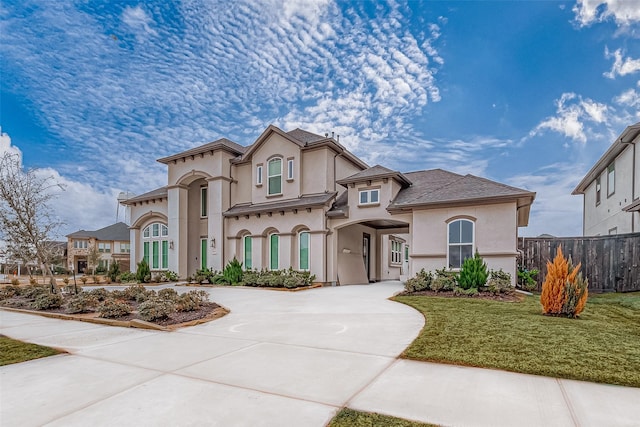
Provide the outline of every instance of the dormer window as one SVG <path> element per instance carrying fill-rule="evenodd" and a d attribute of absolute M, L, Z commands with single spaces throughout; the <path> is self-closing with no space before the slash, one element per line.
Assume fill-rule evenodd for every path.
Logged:
<path fill-rule="evenodd" d="M 277 195 L 282 194 L 282 158 L 273 158 L 268 163 L 268 195 Z"/>
<path fill-rule="evenodd" d="M 379 189 L 369 189 L 365 190 L 359 190 L 359 205 L 370 205 L 379 204 Z"/>

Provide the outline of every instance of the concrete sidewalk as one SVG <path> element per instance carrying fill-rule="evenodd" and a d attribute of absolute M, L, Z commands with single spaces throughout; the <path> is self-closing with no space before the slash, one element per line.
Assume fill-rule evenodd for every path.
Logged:
<path fill-rule="evenodd" d="M 640 426 L 640 389 L 618 387 L 480 369 L 408 361 L 395 359 L 421 330 L 425 319 L 413 309 L 386 299 L 402 289 L 399 281 L 371 285 L 318 289 L 296 293 L 210 287 L 211 299 L 232 309 L 231 314 L 212 322 L 170 333 L 119 328 L 0 311 L 0 334 L 27 341 L 67 349 L 71 353 L 0 368 L 0 426 L 61 425 L 117 425 L 324 426 L 342 406 L 445 425 L 492 426 L 574 426 L 579 425 Z"/>

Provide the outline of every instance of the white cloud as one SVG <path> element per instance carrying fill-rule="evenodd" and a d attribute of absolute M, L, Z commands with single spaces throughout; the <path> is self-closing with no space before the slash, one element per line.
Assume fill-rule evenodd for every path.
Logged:
<path fill-rule="evenodd" d="M 636 91 L 636 90 L 632 88 L 625 91 L 618 96 L 614 98 L 614 102 L 629 107 L 640 108 L 640 92 Z"/>
<path fill-rule="evenodd" d="M 620 26 L 627 26 L 640 21 L 640 9 L 636 0 L 578 0 L 572 10 L 575 14 L 575 20 L 581 26 L 586 26 L 596 22 L 601 22 L 611 18 Z"/>
<path fill-rule="evenodd" d="M 640 59 L 634 59 L 628 56 L 623 58 L 624 53 L 621 48 L 611 52 L 605 47 L 605 56 L 607 59 L 614 58 L 614 62 L 610 71 L 603 73 L 604 76 L 613 79 L 617 76 L 623 76 L 640 71 Z"/>
<path fill-rule="evenodd" d="M 584 143 L 587 141 L 587 132 L 590 136 L 595 132 L 589 127 L 589 123 L 596 124 L 607 124 L 609 120 L 610 107 L 605 104 L 594 101 L 588 98 L 584 98 L 574 93 L 563 93 L 559 99 L 555 101 L 556 105 L 556 115 L 545 119 L 540 123 L 530 132 L 529 138 L 540 134 L 547 130 L 559 133 L 572 140 Z"/>
<path fill-rule="evenodd" d="M 157 36 L 157 32 L 151 27 L 154 23 L 153 19 L 152 19 L 140 5 L 135 7 L 127 6 L 122 13 L 122 21 L 141 39 L 147 36 Z"/>
<path fill-rule="evenodd" d="M 22 151 L 17 147 L 12 145 L 10 136 L 6 133 L 2 132 L 2 128 L 0 126 L 0 156 L 5 153 L 9 153 L 13 155 L 17 155 L 21 163 L 22 161 Z"/>
<path fill-rule="evenodd" d="M 544 167 L 534 172 L 515 176 L 505 181 L 510 185 L 536 192 L 536 198 L 531 209 L 529 226 L 520 230 L 518 234 L 526 236 L 536 236 L 547 233 L 556 236 L 582 236 L 582 197 L 570 194 L 583 177 L 582 172 L 585 168 L 574 163 L 556 163 Z"/>

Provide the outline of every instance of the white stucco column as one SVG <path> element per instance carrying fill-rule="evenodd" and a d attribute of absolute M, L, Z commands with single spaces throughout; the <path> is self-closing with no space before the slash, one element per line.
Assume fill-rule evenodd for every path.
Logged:
<path fill-rule="evenodd" d="M 327 277 L 323 279 L 326 282 L 337 282 L 338 248 L 338 236 L 339 230 L 334 229 L 326 235 L 326 246 L 324 248 L 324 253 L 326 258 L 327 272 Z M 315 280 L 321 281 L 319 276 Z M 311 258 L 315 258 L 313 254 Z M 325 236 L 322 235 L 323 239 Z"/>
<path fill-rule="evenodd" d="M 176 272 L 180 278 L 185 278 L 188 274 L 188 258 L 187 260 L 188 248 L 187 218 L 188 212 L 188 187 L 180 185 L 176 185 L 168 188 L 168 208 L 167 210 L 170 246 L 173 241 L 173 249 L 169 248 L 169 270 Z"/>
<path fill-rule="evenodd" d="M 223 214 L 229 207 L 229 185 L 230 179 L 225 177 L 217 177 L 207 179 L 208 183 L 208 217 L 207 222 L 209 243 L 207 261 L 208 267 L 221 271 L 227 262 L 233 258 L 234 253 L 229 252 L 229 257 L 225 253 L 225 247 L 228 243 L 224 230 L 224 219 Z M 215 245 L 211 245 L 214 238 L 215 240 Z"/>
<path fill-rule="evenodd" d="M 130 228 L 130 271 L 135 272 L 137 267 L 138 258 L 138 248 L 140 241 L 140 227 Z"/>
<path fill-rule="evenodd" d="M 297 256 L 293 257 L 293 235 L 290 233 L 279 234 L 279 269 L 287 269 L 291 266 L 292 268 L 297 269 Z"/>

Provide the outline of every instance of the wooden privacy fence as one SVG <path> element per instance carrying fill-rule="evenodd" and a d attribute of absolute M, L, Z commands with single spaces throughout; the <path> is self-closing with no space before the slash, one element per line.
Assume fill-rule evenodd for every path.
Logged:
<path fill-rule="evenodd" d="M 562 245 L 562 250 L 565 256 L 571 256 L 574 266 L 579 262 L 583 265 L 580 270 L 589 281 L 589 292 L 619 292 L 640 291 L 640 233 L 633 233 L 607 236 L 581 237 L 554 237 L 518 238 L 518 248 L 523 251 L 522 265 L 529 270 L 536 269 L 540 271 L 537 277 L 539 291 L 546 275 L 546 261 L 554 259 L 558 245 Z"/>

